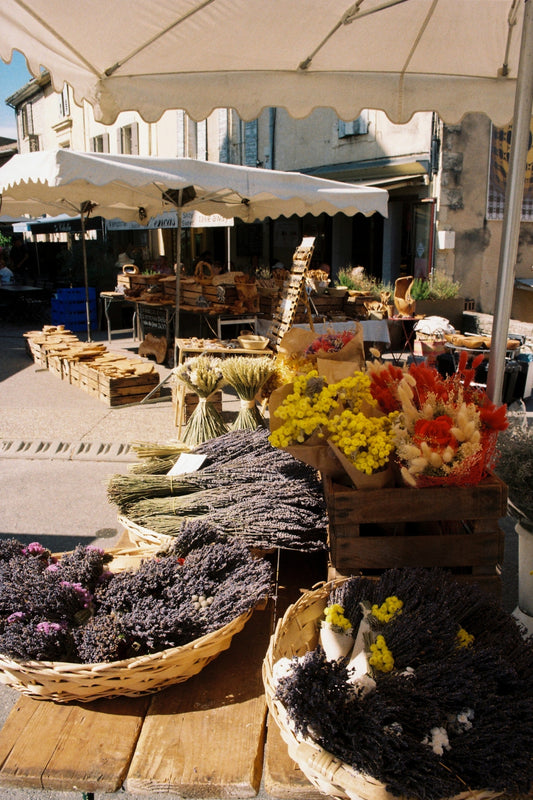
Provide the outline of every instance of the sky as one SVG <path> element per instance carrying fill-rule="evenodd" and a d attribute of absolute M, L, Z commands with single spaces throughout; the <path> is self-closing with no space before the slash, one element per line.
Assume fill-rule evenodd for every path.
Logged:
<path fill-rule="evenodd" d="M 15 50 L 11 63 L 6 65 L 0 58 L 0 137 L 4 137 L 16 139 L 16 126 L 14 110 L 5 104 L 5 99 L 26 84 L 32 77 L 26 67 L 26 62 L 23 56 Z"/>

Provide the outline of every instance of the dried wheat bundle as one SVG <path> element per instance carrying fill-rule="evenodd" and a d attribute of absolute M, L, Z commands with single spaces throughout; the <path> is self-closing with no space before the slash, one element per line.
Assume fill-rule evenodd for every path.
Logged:
<path fill-rule="evenodd" d="M 241 406 L 237 416 L 232 425 L 232 430 L 253 430 L 262 425 L 263 420 L 255 399 L 263 386 L 273 373 L 275 368 L 273 360 L 269 357 L 238 356 L 222 360 L 221 369 L 226 383 L 236 391 L 241 401 Z"/>

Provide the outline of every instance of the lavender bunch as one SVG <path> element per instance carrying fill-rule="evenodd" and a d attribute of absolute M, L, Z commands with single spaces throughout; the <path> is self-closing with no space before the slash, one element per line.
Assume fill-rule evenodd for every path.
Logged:
<path fill-rule="evenodd" d="M 533 690 L 530 677 L 533 664 L 533 638 L 524 639 L 518 624 L 501 610 L 496 600 L 472 585 L 454 583 L 443 570 L 409 569 L 389 570 L 377 580 L 351 578 L 332 592 L 327 604 L 338 603 L 356 630 L 362 617 L 361 602 L 375 608 L 367 618 L 377 633 L 382 634 L 393 659 L 392 670 L 373 667 L 374 688 L 364 692 L 350 681 L 348 658 L 328 662 L 321 647 L 294 661 L 290 673 L 279 680 L 275 697 L 283 704 L 296 732 L 308 737 L 355 769 L 384 783 L 393 796 L 435 800 L 456 795 L 468 787 L 470 791 L 487 790 L 514 796 L 529 792 L 533 781 L 533 763 L 530 757 L 533 732 Z M 379 612 L 388 598 L 400 598 L 404 605 L 388 619 Z"/>
<path fill-rule="evenodd" d="M 187 559 L 181 558 L 173 548 L 141 563 L 139 569 L 114 574 L 104 571 L 105 554 L 94 547 L 79 547 L 59 560 L 53 558 L 40 545 L 28 550 L 11 542 L 6 543 L 7 558 L 0 558 L 0 652 L 19 660 L 81 661 L 85 663 L 99 663 L 150 653 L 185 644 L 207 633 L 218 629 L 254 606 L 269 593 L 272 579 L 271 568 L 267 562 L 253 558 L 243 544 L 234 542 L 202 547 Z"/>

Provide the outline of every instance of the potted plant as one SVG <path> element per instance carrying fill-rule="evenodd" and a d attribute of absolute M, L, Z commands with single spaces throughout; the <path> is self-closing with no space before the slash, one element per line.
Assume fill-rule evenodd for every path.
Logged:
<path fill-rule="evenodd" d="M 426 316 L 438 316 L 446 318 L 456 329 L 460 329 L 462 325 L 462 316 L 464 309 L 464 297 L 460 294 L 461 285 L 442 272 L 434 271 L 428 279 L 416 278 L 410 288 L 411 297 L 416 301 L 416 314 Z"/>

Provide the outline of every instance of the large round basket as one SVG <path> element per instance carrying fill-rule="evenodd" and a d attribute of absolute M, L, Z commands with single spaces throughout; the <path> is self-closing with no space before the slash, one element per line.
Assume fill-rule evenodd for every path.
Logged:
<path fill-rule="evenodd" d="M 20 662 L 0 654 L 0 682 L 36 699 L 46 699 L 62 703 L 71 701 L 88 702 L 102 698 L 145 695 L 184 681 L 197 674 L 223 651 L 229 648 L 234 635 L 241 631 L 253 612 L 253 608 L 234 619 L 222 627 L 184 645 L 155 653 L 107 663 L 86 664 L 63 662 L 31 661 Z M 140 558 L 153 554 L 134 546 L 133 550 L 113 551 L 113 567 L 116 571 L 137 565 Z"/>
<path fill-rule="evenodd" d="M 287 745 L 289 754 L 312 784 L 321 792 L 339 800 L 399 800 L 387 791 L 383 783 L 367 775 L 356 771 L 312 741 L 299 741 L 290 727 L 285 709 L 275 698 L 276 689 L 273 674 L 274 664 L 282 657 L 290 658 L 303 655 L 317 646 L 319 623 L 332 588 L 341 584 L 343 579 L 332 583 L 328 583 L 313 591 L 304 593 L 286 612 L 278 622 L 263 663 L 263 679 L 269 712 L 278 725 L 282 737 Z M 492 800 L 503 795 L 497 792 L 483 791 L 467 791 L 456 796 L 453 800 Z"/>

